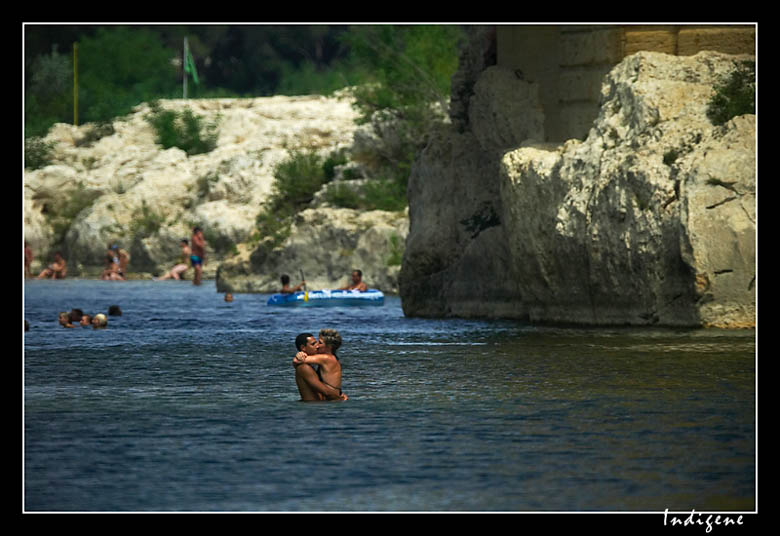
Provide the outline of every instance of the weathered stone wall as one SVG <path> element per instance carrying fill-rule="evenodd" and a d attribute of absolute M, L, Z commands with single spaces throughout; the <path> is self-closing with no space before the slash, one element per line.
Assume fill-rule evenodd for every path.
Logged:
<path fill-rule="evenodd" d="M 503 25 L 496 28 L 497 65 L 513 71 L 517 77 L 539 84 L 541 101 L 545 116 L 545 141 L 564 141 L 571 138 L 584 139 L 598 113 L 600 85 L 603 78 L 623 58 L 640 51 L 651 51 L 680 56 L 692 55 L 703 50 L 717 51 L 729 54 L 755 54 L 755 28 L 751 26 L 711 26 L 645 25 L 626 26 L 606 25 L 550 26 L 545 25 L 525 26 Z"/>
<path fill-rule="evenodd" d="M 717 83 L 725 79 L 738 63 L 755 57 L 703 52 L 688 57 L 643 51 L 627 57 L 611 69 L 598 90 L 601 105 L 585 140 L 570 139 L 563 143 L 546 143 L 540 115 L 546 93 L 541 83 L 499 65 L 487 66 L 474 81 L 459 80 L 470 92 L 469 107 L 450 128 L 436 133 L 414 167 L 409 184 L 410 228 L 399 282 L 404 312 L 412 316 L 508 317 L 533 321 L 604 325 L 653 325 L 747 327 L 755 325 L 756 140 L 755 115 L 744 115 L 716 128 L 707 117 L 707 105 Z M 471 41 L 486 46 L 484 39 Z"/>

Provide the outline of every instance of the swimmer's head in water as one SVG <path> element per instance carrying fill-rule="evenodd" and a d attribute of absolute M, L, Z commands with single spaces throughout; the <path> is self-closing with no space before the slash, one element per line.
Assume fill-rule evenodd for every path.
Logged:
<path fill-rule="evenodd" d="M 92 324 L 94 328 L 105 328 L 107 325 L 107 319 L 106 315 L 102 313 L 99 313 L 94 316 L 92 320 Z"/>

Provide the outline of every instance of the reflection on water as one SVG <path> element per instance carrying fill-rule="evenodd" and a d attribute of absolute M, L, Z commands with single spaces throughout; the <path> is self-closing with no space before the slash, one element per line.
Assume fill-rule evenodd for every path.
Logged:
<path fill-rule="evenodd" d="M 384 307 L 295 309 L 266 308 L 264 295 L 239 295 L 228 305 L 211 287 L 172 282 L 35 281 L 25 286 L 25 317 L 33 327 L 25 336 L 25 506 L 27 510 L 146 511 L 574 511 L 753 510 L 755 506 L 755 342 L 753 332 L 655 329 L 569 329 L 531 326 L 502 321 L 404 319 L 398 298 L 389 298 Z M 345 336 L 341 357 L 347 403 L 299 403 L 290 364 L 295 334 L 333 326 Z M 119 302 L 125 314 L 109 319 L 109 330 L 63 329 L 56 324 L 56 312 L 76 307 L 94 312 Z"/>

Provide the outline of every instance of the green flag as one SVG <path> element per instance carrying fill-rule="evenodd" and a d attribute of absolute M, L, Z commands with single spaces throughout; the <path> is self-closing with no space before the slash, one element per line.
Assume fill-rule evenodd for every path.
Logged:
<path fill-rule="evenodd" d="M 193 78 L 194 84 L 199 84 L 195 63 L 190 51 L 187 49 L 186 59 L 184 67 L 185 72 L 191 74 Z"/>

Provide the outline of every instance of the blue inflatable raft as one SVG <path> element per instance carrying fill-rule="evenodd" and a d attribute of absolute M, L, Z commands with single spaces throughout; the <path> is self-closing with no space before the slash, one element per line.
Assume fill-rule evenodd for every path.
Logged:
<path fill-rule="evenodd" d="M 380 290 L 372 289 L 362 292 L 355 290 L 329 290 L 317 290 L 305 292 L 297 292 L 289 294 L 274 294 L 267 300 L 267 305 L 298 306 L 361 306 L 365 305 L 372 306 L 380 306 L 384 304 L 384 295 Z"/>

